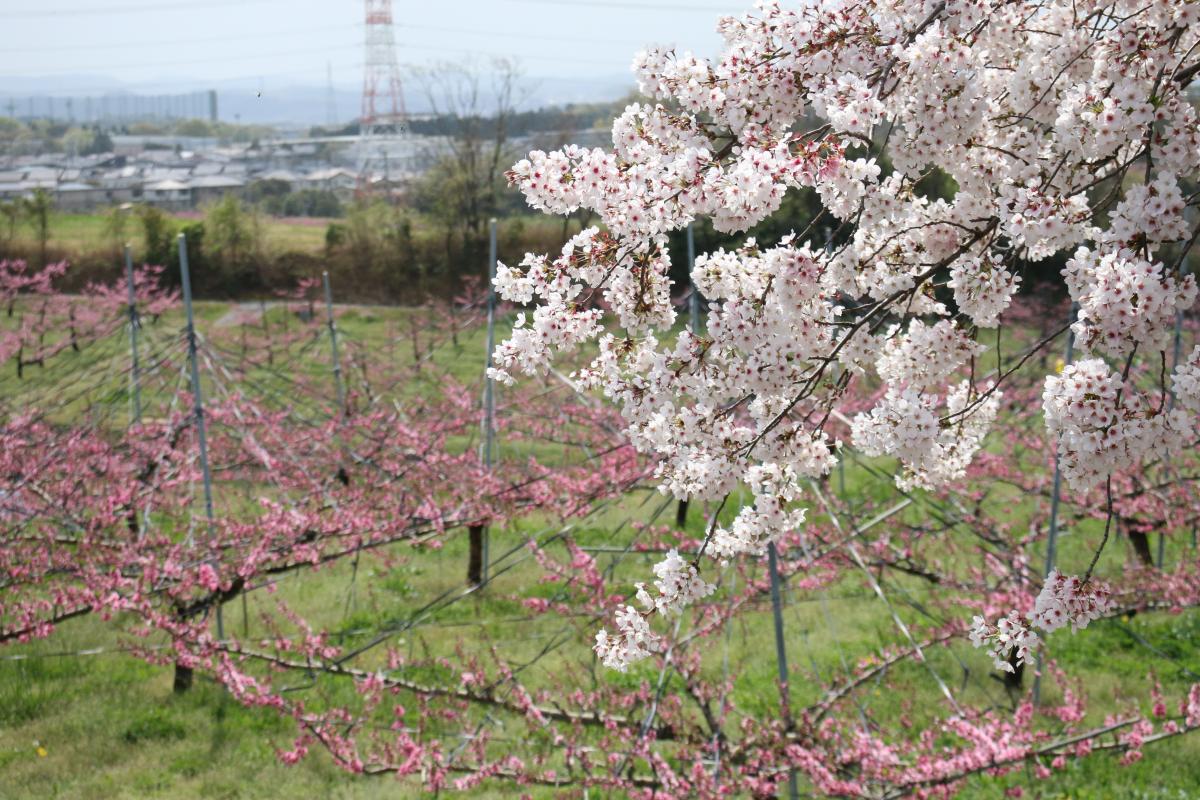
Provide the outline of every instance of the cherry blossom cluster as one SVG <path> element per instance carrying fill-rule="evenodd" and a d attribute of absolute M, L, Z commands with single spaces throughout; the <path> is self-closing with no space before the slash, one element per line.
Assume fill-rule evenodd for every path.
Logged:
<path fill-rule="evenodd" d="M 727 560 L 743 555 L 761 556 L 766 553 L 767 546 L 772 542 L 800 529 L 805 520 L 806 510 L 802 508 L 788 508 L 784 501 L 776 495 L 764 494 L 756 497 L 754 504 L 742 508 L 729 526 L 719 526 L 714 530 L 710 545 L 714 557 Z"/>
<path fill-rule="evenodd" d="M 653 567 L 653 571 L 657 578 L 654 585 L 658 592 L 658 597 L 651 597 L 643 583 L 636 584 L 638 601 L 648 610 L 652 609 L 659 613 L 678 615 L 687 606 L 710 595 L 715 590 L 715 586 L 704 581 L 694 566 L 684 561 L 676 549 L 671 549 L 664 559 Z"/>
<path fill-rule="evenodd" d="M 1032 261 L 1040 261 L 1082 240 L 1087 235 L 1084 225 L 1090 218 L 1090 210 L 1086 196 L 1079 194 L 1065 198 L 1027 187 L 1004 187 L 1002 193 L 1006 203 L 1004 209 L 1006 229 L 1013 238 L 1014 244 L 1022 249 L 1026 258 Z"/>
<path fill-rule="evenodd" d="M 954 298 L 960 312 L 968 316 L 974 324 L 982 328 L 995 328 L 999 323 L 1000 315 L 1008 308 L 1020 282 L 1020 277 L 1010 272 L 1001 264 L 982 259 L 965 259 L 957 262 L 951 267 L 950 274 L 951 278 L 947 285 L 954 290 Z"/>
<path fill-rule="evenodd" d="M 920 319 L 912 321 L 904 335 L 900 337 L 894 329 L 885 338 L 875 365 L 876 373 L 890 386 L 907 385 L 917 390 L 941 385 L 960 365 L 986 350 L 951 321 L 944 319 L 931 326 L 926 326 Z"/>
<path fill-rule="evenodd" d="M 1176 367 L 1173 373 L 1173 387 L 1178 403 L 1194 414 L 1200 415 L 1200 345 L 1197 345 L 1186 359 Z"/>
<path fill-rule="evenodd" d="M 1137 183 L 1130 187 L 1112 213 L 1111 225 L 1105 235 L 1105 239 L 1130 247 L 1149 244 L 1154 245 L 1186 239 L 1190 232 L 1183 215 L 1185 201 L 1176 176 L 1169 173 L 1162 173 L 1151 183 Z"/>
<path fill-rule="evenodd" d="M 1069 624 L 1073 632 L 1088 626 L 1089 622 L 1103 617 L 1110 613 L 1113 606 L 1108 588 L 1095 581 L 1064 575 L 1054 568 L 1047 577 L 1031 611 L 1025 617 L 1029 626 L 1015 609 L 992 625 L 982 616 L 974 616 L 967 636 L 976 648 L 985 648 L 993 658 L 996 669 L 1014 673 L 1014 665 L 1028 663 L 1030 656 L 1039 643 L 1039 635 L 1028 627 L 1034 625 L 1048 634 Z"/>
<path fill-rule="evenodd" d="M 986 386 L 984 396 L 975 396 L 969 382 L 963 381 L 951 389 L 946 399 L 946 422 L 936 414 L 937 395 L 923 395 L 910 388 L 902 391 L 890 387 L 884 399 L 869 412 L 859 414 L 852 420 L 851 437 L 853 444 L 867 455 L 894 455 L 900 459 L 905 469 L 896 476 L 897 487 L 907 490 L 917 487 L 933 489 L 947 486 L 962 478 L 998 412 L 1003 394 Z"/>
<path fill-rule="evenodd" d="M 1071 486 L 1079 490 L 1090 488 L 1112 473 L 1134 467 L 1148 457 L 1164 455 L 1180 445 L 1187 427 L 1187 415 L 1179 409 L 1165 410 L 1144 400 L 1133 385 L 1111 370 L 1103 359 L 1094 358 L 1067 365 L 1060 374 L 1046 377 L 1043 404 L 1047 429 L 1056 437 L 1063 475 Z"/>
<path fill-rule="evenodd" d="M 1032 654 L 1040 642 L 1037 633 L 1028 629 L 1017 611 L 1012 611 L 1006 616 L 999 619 L 995 625 L 987 622 L 983 616 L 973 616 L 968 638 L 976 648 L 985 648 L 994 661 L 994 665 L 997 669 L 1011 673 L 1015 672 L 1014 666 L 1029 662 Z"/>
<path fill-rule="evenodd" d="M 660 636 L 652 631 L 645 617 L 632 606 L 625 605 L 618 609 L 613 617 L 617 630 L 617 635 L 611 637 L 604 628 L 596 633 L 594 650 L 604 666 L 623 672 L 632 664 L 645 658 L 658 650 L 660 646 Z"/>
<path fill-rule="evenodd" d="M 1069 624 L 1073 632 L 1088 626 L 1089 622 L 1102 617 L 1109 612 L 1111 605 L 1108 589 L 1094 581 L 1086 581 L 1076 576 L 1063 575 L 1055 568 L 1047 577 L 1033 609 L 1028 616 L 1030 622 L 1049 633 Z"/>
<path fill-rule="evenodd" d="M 1169 342 L 1176 313 L 1190 307 L 1196 299 L 1196 284 L 1191 274 L 1179 280 L 1165 273 L 1161 263 L 1147 261 L 1126 250 L 1115 250 L 1102 254 L 1080 247 L 1062 270 L 1071 296 L 1079 307 L 1078 319 L 1072 328 L 1080 346 L 1089 351 L 1100 351 L 1118 357 L 1127 355 L 1136 347 L 1151 350 L 1162 350 Z"/>

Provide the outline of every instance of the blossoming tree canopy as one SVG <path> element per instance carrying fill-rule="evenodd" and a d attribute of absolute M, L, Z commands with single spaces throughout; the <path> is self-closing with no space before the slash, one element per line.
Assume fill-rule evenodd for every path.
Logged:
<path fill-rule="evenodd" d="M 1001 408 L 1005 382 L 1028 358 L 1006 363 L 988 346 L 1027 265 L 1057 256 L 1078 314 L 1071 331 L 1087 359 L 1045 379 L 1045 417 L 1071 487 L 1083 490 L 1194 441 L 1200 351 L 1150 386 L 1128 378 L 1136 359 L 1165 364 L 1175 315 L 1195 302 L 1195 281 L 1181 270 L 1196 234 L 1185 213 L 1198 201 L 1188 188 L 1200 161 L 1200 124 L 1185 92 L 1200 68 L 1200 4 L 1178 0 L 1135 2 L 850 0 L 789 8 L 764 0 L 748 15 L 720 19 L 725 52 L 714 63 L 674 50 L 648 49 L 634 60 L 639 86 L 652 102 L 630 104 L 614 123 L 612 151 L 571 146 L 555 152 L 534 151 L 508 173 L 533 207 L 560 215 L 585 207 L 604 223 L 572 238 L 557 257 L 529 254 L 518 267 L 500 266 L 495 283 L 503 298 L 534 307 L 495 352 L 494 378 L 546 370 L 555 354 L 597 340 L 600 354 L 574 379 L 619 403 L 635 447 L 657 458 L 661 490 L 681 498 L 718 499 L 742 484 L 754 495 L 729 525 L 711 525 L 703 552 L 719 560 L 759 554 L 782 534 L 803 524 L 805 485 L 829 472 L 841 443 L 827 427 L 857 387 L 883 386 L 874 407 L 853 417 L 849 443 L 864 453 L 898 458 L 900 487 L 946 488 L 962 477 Z M 806 229 L 777 241 L 699 256 L 690 279 L 712 304 L 706 332 L 674 334 L 667 234 L 705 216 L 721 232 L 743 232 L 776 211 L 788 189 L 815 189 L 824 208 Z M 644 612 L 627 605 L 616 613 L 617 634 L 600 633 L 596 650 L 617 669 L 656 649 L 648 617 L 709 593 L 701 562 L 672 555 L 655 569 L 658 598 L 640 589 Z M 992 624 L 978 619 L 974 639 L 1025 653 L 1037 640 L 1021 620 L 1043 627 L 1083 626 L 1106 599 L 1090 571 L 1080 579 L 1054 575 L 1037 605 Z M 917 183 L 937 169 L 957 186 L 950 199 L 928 199 Z M 603 324 L 601 301 L 615 316 L 616 330 Z"/>

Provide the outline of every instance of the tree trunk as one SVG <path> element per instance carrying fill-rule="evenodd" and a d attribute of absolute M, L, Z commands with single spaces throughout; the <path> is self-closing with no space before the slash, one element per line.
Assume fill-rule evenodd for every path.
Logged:
<path fill-rule="evenodd" d="M 186 692 L 191 689 L 193 684 L 194 672 L 193 668 L 176 663 L 175 668 L 173 686 L 174 693 L 179 694 Z"/>
<path fill-rule="evenodd" d="M 273 366 L 273 352 L 271 335 L 267 318 L 267 308 L 264 301 L 260 300 L 260 314 L 261 324 L 266 342 L 266 346 L 269 366 Z"/>
<path fill-rule="evenodd" d="M 1004 671 L 1003 676 L 1003 682 L 1005 687 L 1011 694 L 1018 693 L 1022 687 L 1025 668 L 1025 662 L 1017 663 L 1017 652 L 1015 646 L 1010 652 L 1008 659 L 1008 663 L 1013 667 L 1013 672 Z"/>
<path fill-rule="evenodd" d="M 1145 566 L 1150 567 L 1154 567 L 1154 561 L 1148 537 L 1146 533 L 1141 531 L 1129 530 L 1128 535 L 1134 550 L 1140 562 Z"/>
<path fill-rule="evenodd" d="M 689 509 L 689 502 L 686 498 L 678 502 L 675 524 L 676 528 L 682 529 L 685 528 Z"/>
<path fill-rule="evenodd" d="M 479 586 L 483 581 L 483 543 L 484 525 L 472 525 L 468 527 L 469 535 L 469 554 L 467 580 L 469 586 Z"/>
<path fill-rule="evenodd" d="M 415 316 L 415 311 L 409 316 L 411 344 L 415 370 L 420 372 L 421 364 L 421 356 L 419 342 L 419 326 Z"/>
<path fill-rule="evenodd" d="M 81 351 L 78 345 L 77 334 L 75 324 L 75 311 L 74 306 L 72 303 L 69 307 L 69 333 L 70 345 L 73 351 L 77 353 Z"/>

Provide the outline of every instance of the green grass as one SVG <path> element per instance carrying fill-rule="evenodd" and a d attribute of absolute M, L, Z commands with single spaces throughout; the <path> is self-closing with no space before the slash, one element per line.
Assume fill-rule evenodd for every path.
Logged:
<path fill-rule="evenodd" d="M 119 263 L 122 244 L 129 242 L 136 262 L 143 257 L 145 242 L 141 222 L 136 216 L 127 214 L 123 226 L 114 229 L 110 210 L 98 210 L 89 213 L 53 212 L 50 217 L 48 247 L 51 253 L 70 260 L 90 259 L 110 255 Z M 259 214 L 257 218 L 262 236 L 259 243 L 267 254 L 293 254 L 315 256 L 325 253 L 327 228 L 330 223 L 345 223 L 345 219 L 316 219 L 305 221 Z M 562 222 L 540 215 L 518 216 L 506 223 L 503 234 L 557 242 L 562 238 Z M 413 214 L 413 242 L 431 251 L 441 248 L 444 235 L 444 224 L 423 214 Z M 0 232 L 0 243 L 27 254 L 37 252 L 39 245 L 35 232 L 29 224 L 22 223 L 13 228 L 11 241 L 7 224 Z M 203 210 L 176 217 L 176 224 L 186 224 L 203 220 Z"/>
<path fill-rule="evenodd" d="M 51 215 L 48 245 L 52 250 L 74 258 L 106 250 L 118 253 L 123 242 L 129 242 L 136 258 L 144 249 L 145 243 L 141 224 L 136 217 L 130 217 L 119 234 L 113 230 L 108 213 L 78 213 L 56 212 Z M 261 220 L 264 245 L 273 251 L 318 254 L 324 251 L 326 226 L 322 224 L 303 224 L 264 216 Z M 39 244 L 28 224 L 16 227 L 14 243 L 26 252 L 34 252 Z M 195 221 L 193 217 L 179 217 L 178 221 L 184 224 Z"/>
<path fill-rule="evenodd" d="M 281 766 L 275 752 L 292 746 L 295 724 L 268 710 L 242 708 L 202 676 L 188 695 L 171 693 L 171 666 L 147 664 L 119 651 L 131 642 L 122 623 L 85 618 L 65 624 L 50 640 L 0 650 L 0 798 L 238 798 L 299 797 L 363 798 L 420 796 L 418 783 L 343 773 L 319 748 L 296 767 Z M 635 688 L 658 679 L 656 667 L 644 662 L 623 675 L 596 670 L 588 649 L 596 624 L 586 617 L 528 616 L 520 600 L 537 596 L 570 603 L 574 588 L 534 581 L 540 572 L 527 562 L 498 576 L 487 590 L 413 621 L 427 600 L 464 585 L 466 537 L 454 531 L 439 548 L 397 548 L 363 558 L 356 578 L 348 562 L 282 579 L 274 596 L 258 593 L 225 608 L 226 625 L 249 639 L 268 634 L 258 618 L 280 599 L 301 610 L 314 625 L 334 631 L 340 644 L 360 643 L 382 629 L 401 628 L 392 645 L 420 664 L 402 672 L 416 681 L 439 679 L 436 657 L 497 650 L 513 663 L 527 662 L 562 634 L 567 640 L 521 675 L 530 687 L 590 687 L 598 682 Z M 1200 672 L 1200 614 L 1153 613 L 1097 623 L 1077 634 L 1061 631 L 1048 638 L 1048 651 L 1089 696 L 1089 723 L 1136 706 L 1146 710 L 1146 675 L 1152 669 L 1173 703 Z M 888 613 L 857 574 L 815 592 L 788 587 L 784 615 L 792 674 L 790 704 L 798 709 L 820 700 L 820 685 L 845 674 L 859 659 L 903 642 Z M 120 373 L 126 358 L 125 340 L 119 335 L 77 353 L 65 352 L 18 382 L 9 365 L 0 365 L 0 397 L 17 406 L 57 405 L 53 419 L 64 423 L 107 406 L 106 424 L 116 433 L 128 422 L 128 394 Z M 1056 800 L 1193 798 L 1200 783 L 1200 738 L 1193 736 L 1148 746 L 1144 760 L 1127 768 L 1107 754 L 1084 760 L 1040 783 L 1040 797 Z M 771 608 L 764 598 L 730 628 L 728 666 L 737 677 L 732 696 L 741 713 L 772 719 L 779 711 Z M 866 687 L 857 696 L 862 716 L 890 722 L 906 715 L 917 733 L 946 708 L 925 666 L 909 661 L 890 669 L 886 683 Z M 411 365 L 413 309 L 380 308 L 347 309 L 338 319 L 348 353 L 359 347 L 374 360 Z M 928 650 L 928 663 L 966 702 L 1007 712 L 1010 703 L 983 654 L 961 642 Z M 674 504 L 639 490 L 577 525 L 571 536 L 582 546 L 621 548 L 639 539 L 629 521 L 650 521 L 655 509 L 664 509 L 660 524 L 673 517 Z M 915 577 L 889 574 L 884 584 L 900 616 L 913 627 L 972 611 L 941 606 L 937 589 Z M 850 462 L 829 484 L 859 504 L 896 502 L 889 461 Z M 429 351 L 417 340 L 422 356 L 470 387 L 479 385 L 485 334 L 474 329 Z M 242 379 L 261 388 L 285 388 L 278 371 L 300 371 L 333 384 L 323 341 L 300 357 L 279 351 L 276 366 L 251 369 Z M 1019 533 L 1045 516 L 1044 502 L 1021 496 L 1013 487 L 995 486 L 986 502 Z M 493 532 L 492 554 L 501 568 L 524 555 L 518 545 L 556 521 L 534 517 Z M 1084 564 L 1100 533 L 1095 519 L 1066 526 L 1060 547 L 1061 564 Z M 594 556 L 625 588 L 646 577 L 655 556 L 606 552 Z M 239 330 L 215 328 L 230 307 L 209 302 L 198 306 L 199 330 L 236 349 Z M 1030 784 L 1023 772 L 999 778 L 975 777 L 962 796 L 980 800 L 998 799 L 1015 783 Z M 939 555 L 950 566 L 970 565 L 968 530 L 949 531 Z M 436 372 L 431 367 L 400 390 L 406 408 L 430 400 Z M 502 443 L 502 458 L 557 457 L 562 448 L 538 442 Z M 170 315 L 149 329 L 145 343 L 148 353 L 171 342 L 182 320 Z M 934 501 L 919 492 L 898 518 L 916 525 L 939 514 Z M 318 703 L 347 698 L 353 688 L 336 678 L 318 680 L 310 695 Z M 710 678 L 722 675 L 726 651 L 718 636 L 704 654 L 702 668 Z M 173 380 L 146 386 L 145 406 L 159 410 L 168 402 Z M 1100 574 L 1116 574 L 1126 556 L 1114 542 L 1100 563 Z M 63 392 L 80 375 L 113 375 L 91 391 Z M 488 782 L 471 797 L 514 797 L 514 786 Z M 300 324 L 281 307 L 267 312 L 269 328 Z M 522 749 L 553 748 L 515 724 L 505 729 L 523 736 Z M 246 487 L 217 483 L 219 501 L 232 504 Z M 704 509 L 695 507 L 687 531 L 701 536 Z M 1186 555 L 1186 543 L 1171 541 L 1167 557 L 1173 561 Z M 1048 680 L 1044 699 L 1057 701 L 1061 688 Z M 366 668 L 381 666 L 381 653 L 359 662 Z M 211 375 L 204 380 L 207 394 L 222 391 Z M 104 648 L 98 655 L 69 655 L 90 648 Z M 474 437 L 463 437 L 455 446 L 473 447 Z M 677 675 L 668 684 L 669 694 L 680 688 Z M 315 399 L 300 404 L 315 414 Z M 362 380 L 347 367 L 356 389 Z M 761 564 L 749 576 L 762 579 Z"/>

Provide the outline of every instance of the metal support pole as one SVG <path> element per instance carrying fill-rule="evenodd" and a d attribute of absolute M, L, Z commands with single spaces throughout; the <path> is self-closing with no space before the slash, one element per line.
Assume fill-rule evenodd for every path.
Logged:
<path fill-rule="evenodd" d="M 489 222 L 489 275 L 487 325 L 487 349 L 486 362 L 489 373 L 493 366 L 493 352 L 495 348 L 495 325 L 496 293 L 494 284 L 498 255 L 497 232 L 497 220 L 493 217 Z M 495 426 L 495 398 L 494 381 L 489 374 L 485 374 L 485 427 L 484 466 L 490 470 L 493 463 L 493 457 Z M 488 581 L 489 563 L 489 529 L 485 528 L 483 533 L 482 552 L 482 577 L 484 582 Z"/>
<path fill-rule="evenodd" d="M 338 406 L 342 414 L 346 414 L 346 405 L 345 392 L 338 348 L 338 337 L 334 314 L 331 287 L 329 276 L 327 271 L 322 274 L 327 312 L 327 323 L 330 334 L 333 368 L 336 386 Z"/>
<path fill-rule="evenodd" d="M 689 223 L 686 229 L 687 255 L 687 264 L 690 288 L 689 299 L 689 324 L 690 332 L 697 337 L 700 333 L 700 296 L 692 277 L 695 261 L 695 249 L 693 223 Z M 676 517 L 676 527 L 680 529 L 685 528 L 689 509 L 689 501 L 686 497 L 678 502 Z"/>
<path fill-rule="evenodd" d="M 1061 497 L 1061 484 L 1062 480 L 1060 458 L 1056 445 L 1054 459 L 1055 469 L 1053 478 L 1050 516 L 1045 565 L 1043 573 L 1044 577 L 1048 577 L 1051 571 L 1055 568 L 1057 552 L 1058 522 Z M 1037 667 L 1034 679 L 1033 697 L 1035 705 L 1040 703 L 1041 676 L 1043 664 L 1042 648 L 1038 648 Z M 1073 360 L 1074 336 L 1073 331 L 1069 330 L 1064 358 L 1064 370 Z M 1078 310 L 1078 306 L 1072 303 L 1068 323 L 1073 324 Z"/>
<path fill-rule="evenodd" d="M 211 472 L 208 458 L 206 429 L 201 386 L 198 367 L 196 338 L 186 239 L 181 232 L 178 236 L 178 243 L 183 299 L 186 316 L 186 326 L 185 333 L 187 341 L 193 399 L 193 409 L 197 432 L 199 455 L 202 471 L 206 518 L 211 539 L 214 532 L 214 512 L 212 495 Z M 218 639 L 224 639 L 223 621 L 221 604 L 218 603 L 216 613 Z M 193 537 L 189 531 L 188 542 L 189 547 L 194 545 Z"/>
<path fill-rule="evenodd" d="M 1182 333 L 1184 317 L 1183 311 L 1176 311 L 1173 335 L 1173 348 L 1171 368 L 1173 373 L 1178 366 L 1182 353 Z M 1158 536 L 1157 559 L 1157 567 L 1162 570 L 1165 560 L 1165 542 L 1164 533 L 1160 531 Z M 1173 386 L 1169 394 L 1168 409 L 1173 411 L 1176 401 L 1176 393 Z M 1184 278 L 1189 272 L 1189 265 L 1185 262 L 1180 271 L 1180 279 Z M 1196 532 L 1195 525 L 1193 525 L 1193 548 L 1195 544 L 1195 536 Z"/>
<path fill-rule="evenodd" d="M 493 366 L 493 351 L 495 347 L 495 321 L 496 295 L 494 281 L 496 276 L 497 252 L 497 221 L 494 217 L 490 222 L 488 306 L 487 317 L 487 345 L 486 362 L 489 373 Z M 485 383 L 485 444 L 484 457 L 485 465 L 490 467 L 492 463 L 494 436 L 494 381 L 488 374 Z"/>
<path fill-rule="evenodd" d="M 774 628 L 781 708 L 781 717 L 787 730 L 791 730 L 792 722 L 790 707 L 789 671 L 784 637 L 781 583 L 778 565 L 778 556 L 775 543 L 771 542 L 768 546 L 768 567 L 770 583 L 770 591 Z M 793 769 L 789 774 L 789 797 L 793 800 L 798 797 L 798 788 L 796 775 Z"/>
<path fill-rule="evenodd" d="M 468 527 L 469 538 L 468 585 L 481 586 L 487 583 L 489 568 L 489 531 L 486 525 L 479 523 Z M 489 250 L 487 316 L 486 370 L 490 371 L 493 365 L 492 357 L 495 346 L 495 317 L 496 297 L 494 285 L 497 259 L 497 220 L 493 217 L 489 222 Z M 495 400 L 493 379 L 485 372 L 482 428 L 484 440 L 481 457 L 484 467 L 490 471 L 493 460 Z"/>
<path fill-rule="evenodd" d="M 1178 366 L 1182 353 L 1182 336 L 1183 320 L 1184 316 L 1182 311 L 1177 311 L 1175 317 L 1173 340 L 1172 371 Z M 1173 411 L 1176 401 L 1176 393 L 1172 385 L 1169 395 L 1168 409 Z"/>
<path fill-rule="evenodd" d="M 140 324 L 136 302 L 134 275 L 130 246 L 127 242 L 124 246 L 124 258 L 126 271 L 128 294 L 128 312 L 130 331 L 131 359 L 131 378 L 132 420 L 133 424 L 140 424 L 141 417 L 140 373 L 137 334 Z"/>

